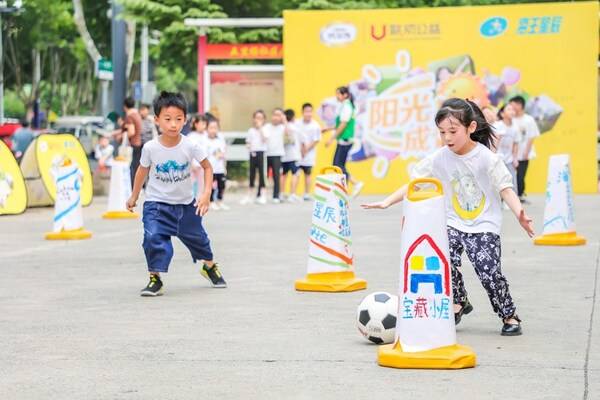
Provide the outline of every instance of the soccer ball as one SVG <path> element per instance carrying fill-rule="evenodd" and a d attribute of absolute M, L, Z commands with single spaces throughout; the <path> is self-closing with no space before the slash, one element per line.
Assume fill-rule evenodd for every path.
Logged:
<path fill-rule="evenodd" d="M 379 344 L 392 343 L 395 339 L 395 331 L 398 308 L 398 297 L 385 292 L 375 292 L 365 297 L 357 308 L 357 327 L 361 334 L 368 340 L 374 343 Z"/>

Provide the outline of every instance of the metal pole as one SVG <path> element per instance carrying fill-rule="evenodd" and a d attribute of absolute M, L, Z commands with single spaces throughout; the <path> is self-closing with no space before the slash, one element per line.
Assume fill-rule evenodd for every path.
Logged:
<path fill-rule="evenodd" d="M 109 113 L 108 108 L 108 94 L 109 82 L 106 80 L 101 80 L 101 112 L 102 116 L 106 117 Z"/>
<path fill-rule="evenodd" d="M 121 114 L 126 92 L 127 83 L 126 76 L 126 64 L 127 60 L 126 49 L 126 32 L 127 28 L 124 20 L 119 18 L 122 12 L 122 6 L 117 1 L 112 0 L 112 19 L 111 23 L 112 29 L 112 51 L 113 73 L 114 75 L 112 87 L 113 93 L 113 109 Z"/>
<path fill-rule="evenodd" d="M 0 125 L 4 124 L 5 117 L 4 112 L 4 81 L 3 60 L 3 47 L 2 24 L 2 15 L 0 12 Z"/>
<path fill-rule="evenodd" d="M 149 68 L 148 67 L 148 25 L 142 26 L 140 42 L 141 46 L 141 72 L 142 98 L 145 98 L 145 90 L 148 83 L 148 72 Z"/>

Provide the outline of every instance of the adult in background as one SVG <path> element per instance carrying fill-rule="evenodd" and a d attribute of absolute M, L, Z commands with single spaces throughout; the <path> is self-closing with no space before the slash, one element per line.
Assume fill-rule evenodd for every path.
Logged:
<path fill-rule="evenodd" d="M 14 154 L 17 161 L 20 161 L 27 148 L 32 141 L 34 137 L 34 133 L 29 127 L 29 123 L 25 118 L 21 123 L 21 127 L 18 128 L 14 133 L 11 139 L 12 141 L 12 150 Z"/>
<path fill-rule="evenodd" d="M 522 203 L 527 203 L 525 196 L 525 179 L 529 164 L 529 161 L 534 159 L 536 155 L 533 145 L 534 139 L 540 135 L 539 129 L 535 120 L 531 115 L 525 113 L 525 99 L 521 96 L 515 96 L 508 101 L 514 109 L 515 115 L 512 121 L 517 131 L 517 140 L 518 146 L 517 157 L 518 161 L 517 172 L 517 176 L 518 196 Z"/>
<path fill-rule="evenodd" d="M 124 108 L 125 116 L 123 124 L 123 133 L 126 135 L 128 142 L 132 148 L 132 156 L 130 168 L 131 178 L 131 182 L 133 183 L 136 172 L 140 162 L 142 146 L 142 118 L 135 106 L 134 98 L 128 97 L 124 101 Z"/>

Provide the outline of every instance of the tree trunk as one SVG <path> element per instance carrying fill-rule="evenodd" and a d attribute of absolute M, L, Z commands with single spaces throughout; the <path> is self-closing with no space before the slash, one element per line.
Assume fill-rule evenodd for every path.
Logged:
<path fill-rule="evenodd" d="M 127 21 L 127 35 L 126 39 L 127 53 L 127 69 L 126 75 L 127 79 L 129 79 L 134 61 L 135 49 L 136 29 L 136 25 L 135 21 Z"/>
<path fill-rule="evenodd" d="M 102 58 L 87 28 L 83 11 L 83 8 L 81 0 L 73 0 L 74 16 L 74 21 L 82 39 L 84 43 L 88 54 L 92 60 L 95 66 L 96 62 L 101 58 Z"/>

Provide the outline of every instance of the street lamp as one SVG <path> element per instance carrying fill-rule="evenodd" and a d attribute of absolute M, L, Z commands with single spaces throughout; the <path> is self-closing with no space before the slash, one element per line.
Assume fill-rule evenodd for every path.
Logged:
<path fill-rule="evenodd" d="M 7 6 L 7 1 L 3 0 L 4 1 L 0 1 L 0 125 L 3 125 L 5 120 L 4 111 L 4 81 L 3 58 L 3 48 L 2 25 L 2 14 L 8 14 L 17 13 L 23 11 L 22 4 L 22 0 L 15 0 L 12 7 Z"/>

